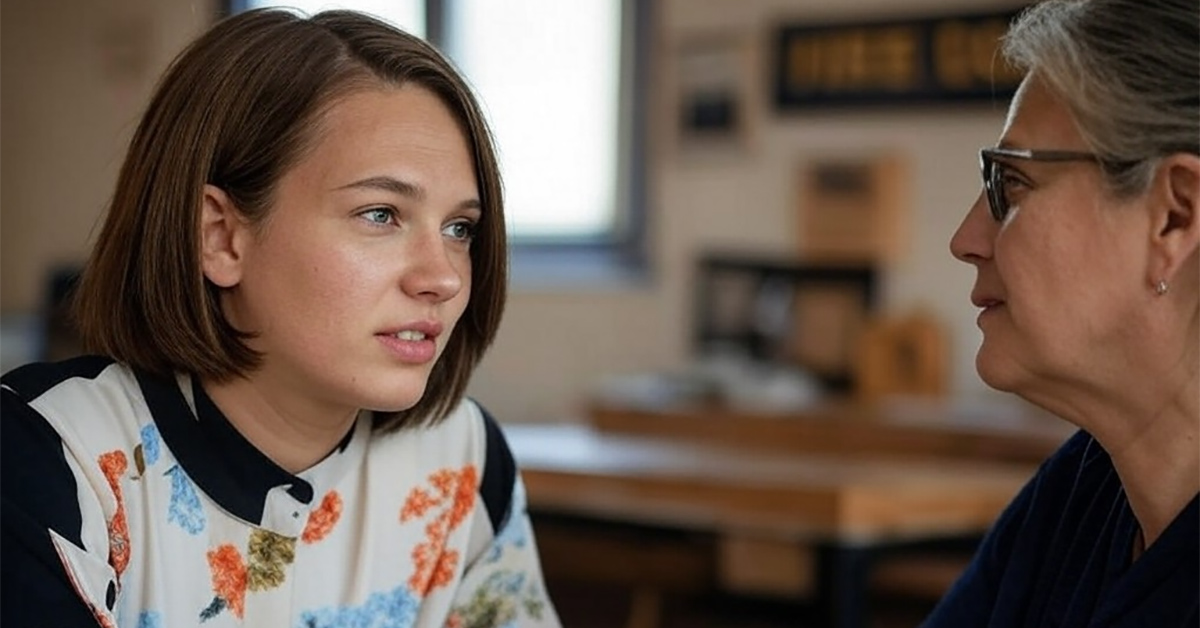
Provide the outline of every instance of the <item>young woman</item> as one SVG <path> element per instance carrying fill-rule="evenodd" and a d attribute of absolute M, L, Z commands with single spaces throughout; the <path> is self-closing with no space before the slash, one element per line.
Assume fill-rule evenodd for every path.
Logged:
<path fill-rule="evenodd" d="M 306 18 L 282 11 L 250 11 L 222 21 L 183 52 L 163 78 L 132 140 L 102 231 L 84 271 L 76 302 L 80 332 L 95 355 L 61 363 L 28 365 L 5 376 L 2 384 L 3 625 L 153 628 L 177 626 L 558 626 L 544 587 L 517 470 L 496 421 L 463 394 L 472 371 L 496 333 L 506 295 L 506 242 L 500 179 L 488 129 L 469 88 L 446 60 L 424 42 L 373 19 L 350 12 L 325 12 Z"/>

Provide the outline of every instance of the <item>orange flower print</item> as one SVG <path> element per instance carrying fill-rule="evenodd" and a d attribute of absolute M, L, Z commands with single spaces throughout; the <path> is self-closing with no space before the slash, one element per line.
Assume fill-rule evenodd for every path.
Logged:
<path fill-rule="evenodd" d="M 400 521 L 404 523 L 424 516 L 438 507 L 442 509 L 425 526 L 426 540 L 415 547 L 411 555 L 415 571 L 408 581 L 410 589 L 425 597 L 434 589 L 451 584 L 459 561 L 458 551 L 444 549 L 451 532 L 463 522 L 474 506 L 478 488 L 476 467 L 469 465 L 460 470 L 442 469 L 430 475 L 427 481 L 434 491 L 418 487 L 411 491 L 401 511 Z"/>
<path fill-rule="evenodd" d="M 443 469 L 436 472 L 429 477 L 429 481 L 437 490 L 439 495 L 443 498 L 447 496 L 453 491 L 456 480 L 459 474 L 449 469 Z"/>
<path fill-rule="evenodd" d="M 421 517 L 431 508 L 437 505 L 438 501 L 433 498 L 424 489 L 416 488 L 411 491 L 401 511 L 401 520 L 402 522 Z"/>
<path fill-rule="evenodd" d="M 446 586 L 450 584 L 453 578 L 458 562 L 459 556 L 459 552 L 452 550 L 441 552 L 433 568 L 429 582 L 426 588 L 426 594 L 434 589 Z"/>
<path fill-rule="evenodd" d="M 311 544 L 318 542 L 325 538 L 329 534 L 340 518 L 343 507 L 343 502 L 339 493 L 335 490 L 328 493 L 324 496 L 318 508 L 311 512 L 304 530 L 301 536 L 302 542 Z"/>
<path fill-rule="evenodd" d="M 454 494 L 453 504 L 450 515 L 450 528 L 457 528 L 471 511 L 475 502 L 478 484 L 476 470 L 473 466 L 467 466 L 461 473 Z"/>
<path fill-rule="evenodd" d="M 451 583 L 458 563 L 459 553 L 454 550 L 444 550 L 445 539 L 446 535 L 442 534 L 437 538 L 432 538 L 414 548 L 412 555 L 415 570 L 408 582 L 410 588 L 422 596 L 426 596 L 435 589 Z"/>
<path fill-rule="evenodd" d="M 101 470 L 115 496 L 117 507 L 115 514 L 107 523 L 110 547 L 109 552 L 109 561 L 117 576 L 118 581 L 128 565 L 130 558 L 130 547 L 128 527 L 122 492 L 120 485 L 120 478 L 127 471 L 128 463 L 126 455 L 121 450 L 114 450 L 100 455 L 98 461 Z"/>
<path fill-rule="evenodd" d="M 238 550 L 232 544 L 224 544 L 206 553 L 210 569 L 213 589 L 219 599 L 232 610 L 233 614 L 239 619 L 243 617 L 245 597 L 248 581 L 247 568 Z"/>

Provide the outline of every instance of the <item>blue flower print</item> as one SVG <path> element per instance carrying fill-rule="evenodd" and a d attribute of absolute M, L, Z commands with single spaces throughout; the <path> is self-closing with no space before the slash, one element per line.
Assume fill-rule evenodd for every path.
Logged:
<path fill-rule="evenodd" d="M 498 572 L 489 577 L 484 586 L 507 596 L 517 597 L 520 593 L 525 584 L 525 574 L 520 572 L 514 573 L 502 572 Z"/>
<path fill-rule="evenodd" d="M 162 621 L 161 614 L 156 611 L 143 611 L 139 616 L 136 628 L 162 628 Z"/>
<path fill-rule="evenodd" d="M 205 515 L 196 490 L 191 481 L 179 465 L 174 465 L 166 472 L 171 478 L 172 488 L 168 516 L 169 521 L 178 525 L 183 529 L 193 535 L 199 534 L 205 527 L 206 523 Z"/>
<path fill-rule="evenodd" d="M 418 607 L 418 599 L 406 587 L 400 587 L 390 592 L 379 592 L 371 594 L 362 605 L 355 607 L 333 607 L 304 612 L 301 616 L 297 628 L 409 628 L 415 624 Z"/>
<path fill-rule="evenodd" d="M 484 560 L 485 563 L 494 563 L 500 559 L 505 547 L 512 546 L 519 548 L 525 547 L 528 542 L 529 531 L 522 517 L 513 516 L 508 517 L 495 537 Z"/>
<path fill-rule="evenodd" d="M 159 434 L 155 423 L 149 423 L 140 430 L 140 435 L 145 463 L 149 465 L 156 463 L 159 458 L 161 449 Z"/>
<path fill-rule="evenodd" d="M 526 580 L 525 573 L 506 571 L 493 572 L 473 593 L 467 602 L 455 608 L 452 616 L 456 618 L 456 624 L 464 626 L 490 626 L 496 628 L 517 628 L 523 609 L 525 615 L 540 619 L 543 615 L 544 609 L 540 601 L 542 595 L 532 587 L 525 591 Z"/>

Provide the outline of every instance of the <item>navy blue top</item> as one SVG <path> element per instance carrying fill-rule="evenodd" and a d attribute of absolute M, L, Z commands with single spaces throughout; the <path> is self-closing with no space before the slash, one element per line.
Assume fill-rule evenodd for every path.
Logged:
<path fill-rule="evenodd" d="M 921 628 L 1196 628 L 1200 622 L 1200 496 L 1194 497 L 1164 532 L 1136 561 L 1130 562 L 1138 526 L 1109 455 L 1089 434 L 1080 430 L 1063 445 L 1010 504 L 983 541 L 972 563 L 923 624 Z"/>

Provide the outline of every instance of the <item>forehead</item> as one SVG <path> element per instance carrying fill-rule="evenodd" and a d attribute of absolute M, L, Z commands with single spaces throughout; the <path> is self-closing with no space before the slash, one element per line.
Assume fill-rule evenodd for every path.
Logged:
<path fill-rule="evenodd" d="M 318 115 L 314 133 L 316 140 L 336 140 L 345 133 L 361 133 L 372 136 L 384 132 L 404 132 L 422 135 L 449 132 L 456 136 L 465 135 L 464 130 L 447 105 L 432 91 L 417 83 L 409 83 L 402 86 L 375 84 L 350 90 L 331 99 Z"/>
<path fill-rule="evenodd" d="M 400 87 L 383 85 L 354 90 L 335 98 L 319 113 L 306 146 L 288 172 L 301 171 L 301 175 L 333 179 L 360 175 L 365 172 L 380 174 L 396 169 L 409 170 L 423 164 L 430 167 L 451 162 L 456 168 L 453 174 L 468 174 L 472 191 L 474 183 L 469 140 L 463 126 L 446 105 L 435 93 L 418 84 L 411 83 Z"/>
<path fill-rule="evenodd" d="M 1036 73 L 1032 73 L 1023 80 L 1012 101 L 999 145 L 1018 148 L 1063 150 L 1072 149 L 1086 150 L 1084 142 L 1068 106 Z"/>

